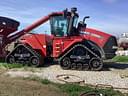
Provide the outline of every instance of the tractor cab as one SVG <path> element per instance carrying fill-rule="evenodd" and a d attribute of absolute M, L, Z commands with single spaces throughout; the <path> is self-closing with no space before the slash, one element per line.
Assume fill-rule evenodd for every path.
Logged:
<path fill-rule="evenodd" d="M 63 15 L 52 16 L 50 19 L 51 29 L 51 34 L 55 36 L 56 37 L 71 36 L 78 36 L 80 33 L 80 31 L 82 27 L 86 28 L 86 24 L 83 23 L 85 22 L 82 22 L 78 23 L 78 27 L 77 24 L 77 23 L 79 16 L 76 12 L 77 10 L 76 8 L 72 8 L 71 11 L 72 12 L 68 12 L 67 8 L 65 11 L 64 9 Z"/>
<path fill-rule="evenodd" d="M 85 17 L 83 21 L 81 21 L 77 24 L 79 16 L 77 12 L 76 13 L 77 9 L 75 8 L 71 8 L 71 11 L 66 10 L 68 9 L 64 10 L 63 14 L 55 15 L 51 16 L 50 21 L 51 29 L 51 33 L 54 37 L 51 46 L 52 44 L 53 54 L 52 52 L 53 57 L 57 57 L 61 54 L 62 54 L 65 49 L 66 51 L 67 46 L 73 45 L 71 44 L 74 42 L 78 42 L 74 40 L 79 40 L 79 38 L 81 42 L 81 37 L 80 35 L 81 31 L 84 27 L 85 30 L 86 26 L 85 22 L 84 22 L 87 17 Z"/>

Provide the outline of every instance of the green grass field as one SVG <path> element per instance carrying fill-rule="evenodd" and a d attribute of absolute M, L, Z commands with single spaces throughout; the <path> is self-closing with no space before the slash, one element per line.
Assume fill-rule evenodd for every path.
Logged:
<path fill-rule="evenodd" d="M 12 64 L 2 63 L 1 61 L 0 66 L 1 69 L 3 67 L 8 69 L 17 68 L 21 68 L 25 66 L 21 64 Z"/>
<path fill-rule="evenodd" d="M 106 89 L 98 88 L 93 88 L 89 86 L 81 86 L 77 84 L 62 84 L 54 83 L 46 79 L 41 79 L 37 77 L 33 77 L 31 78 L 30 76 L 29 78 L 25 78 L 23 79 L 31 80 L 35 81 L 40 82 L 44 85 L 54 86 L 54 88 L 59 90 L 60 92 L 68 94 L 68 96 L 78 96 L 83 93 L 94 92 L 103 94 L 103 96 L 124 96 L 121 92 L 113 90 L 112 88 L 104 88 Z"/>
<path fill-rule="evenodd" d="M 114 62 L 128 62 L 128 56 L 117 56 L 112 59 Z"/>

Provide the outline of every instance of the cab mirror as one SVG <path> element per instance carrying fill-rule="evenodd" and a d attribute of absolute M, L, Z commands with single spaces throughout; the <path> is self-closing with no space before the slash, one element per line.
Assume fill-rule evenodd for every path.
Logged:
<path fill-rule="evenodd" d="M 85 20 L 91 17 L 89 16 L 85 16 L 83 19 L 83 23 L 85 23 Z"/>

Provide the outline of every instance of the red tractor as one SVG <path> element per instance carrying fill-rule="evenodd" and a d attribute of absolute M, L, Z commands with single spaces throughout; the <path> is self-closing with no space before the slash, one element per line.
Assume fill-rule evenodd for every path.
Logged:
<path fill-rule="evenodd" d="M 76 13 L 77 9 L 72 7 L 71 11 L 65 10 L 61 12 L 57 12 L 49 14 L 49 15 L 42 18 L 36 22 L 22 30 L 10 36 L 5 36 L 7 37 L 4 44 L 7 44 L 21 37 L 18 41 L 14 50 L 7 55 L 6 60 L 9 63 L 22 63 L 29 64 L 35 66 L 40 66 L 44 64 L 46 59 L 51 58 L 54 60 L 58 61 L 60 65 L 63 69 L 69 69 L 90 70 L 101 70 L 103 66 L 103 59 L 110 59 L 115 56 L 115 51 L 117 50 L 113 48 L 117 45 L 116 38 L 113 36 L 100 31 L 95 30 L 90 28 L 86 28 L 86 25 L 85 20 L 90 17 L 88 16 L 84 17 L 83 21 L 81 21 L 77 24 L 78 17 L 79 17 L 78 13 Z M 38 26 L 44 23 L 49 20 L 50 21 L 51 33 L 52 35 L 41 34 L 37 34 L 33 33 L 26 34 Z"/>

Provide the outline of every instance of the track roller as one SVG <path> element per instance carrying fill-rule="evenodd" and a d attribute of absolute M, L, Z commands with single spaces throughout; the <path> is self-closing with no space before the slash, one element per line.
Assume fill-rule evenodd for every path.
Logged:
<path fill-rule="evenodd" d="M 91 70 L 94 71 L 98 71 L 102 69 L 103 65 L 103 63 L 101 59 L 97 58 L 95 58 L 95 57 L 91 59 L 89 63 L 90 67 Z"/>
<path fill-rule="evenodd" d="M 71 69 L 76 70 L 77 68 L 77 64 L 76 63 L 72 63 L 71 65 Z"/>
<path fill-rule="evenodd" d="M 83 64 L 82 70 L 87 71 L 89 70 L 89 64 Z"/>
<path fill-rule="evenodd" d="M 71 69 L 75 70 L 79 70 L 88 71 L 89 69 L 89 64 L 79 63 L 72 63 L 71 65 Z"/>
<path fill-rule="evenodd" d="M 64 69 L 66 70 L 71 68 L 71 62 L 69 57 L 64 57 L 62 61 L 60 62 L 60 66 Z"/>
<path fill-rule="evenodd" d="M 77 63 L 77 70 L 82 70 L 83 68 L 83 67 L 82 63 Z"/>

